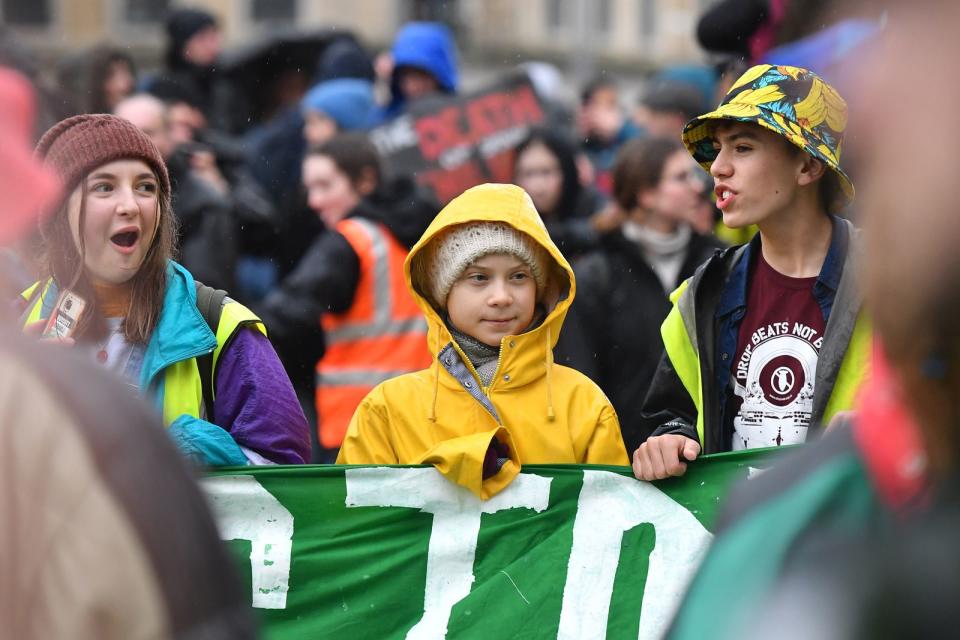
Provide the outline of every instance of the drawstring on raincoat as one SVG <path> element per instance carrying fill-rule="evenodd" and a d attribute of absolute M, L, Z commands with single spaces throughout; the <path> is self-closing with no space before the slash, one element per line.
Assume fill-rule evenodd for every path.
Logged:
<path fill-rule="evenodd" d="M 551 422 L 555 420 L 555 414 L 552 399 L 552 388 L 551 377 L 553 362 L 552 342 L 551 329 L 549 323 L 546 327 L 546 353 L 545 357 L 546 373 L 547 409 L 547 419 Z"/>
<path fill-rule="evenodd" d="M 440 332 L 438 327 L 438 330 L 433 332 L 431 350 L 434 355 L 433 372 L 434 384 L 433 395 L 429 417 L 430 422 L 436 422 L 437 418 L 437 408 L 439 385 L 439 379 L 440 375 L 439 371 L 440 361 L 438 344 Z"/>

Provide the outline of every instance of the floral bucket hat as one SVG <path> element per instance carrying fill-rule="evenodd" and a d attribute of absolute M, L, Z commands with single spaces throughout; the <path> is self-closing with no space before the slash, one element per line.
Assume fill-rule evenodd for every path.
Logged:
<path fill-rule="evenodd" d="M 785 138 L 793 144 L 824 163 L 837 175 L 845 200 L 844 205 L 851 203 L 855 194 L 854 186 L 839 164 L 843 137 L 847 122 L 847 105 L 837 91 L 814 73 L 802 68 L 787 66 L 757 65 L 746 71 L 733 85 L 718 108 L 686 123 L 682 135 L 682 140 L 696 161 L 708 171 L 717 154 L 712 139 L 712 122 L 718 120 L 728 120 L 755 123 Z"/>

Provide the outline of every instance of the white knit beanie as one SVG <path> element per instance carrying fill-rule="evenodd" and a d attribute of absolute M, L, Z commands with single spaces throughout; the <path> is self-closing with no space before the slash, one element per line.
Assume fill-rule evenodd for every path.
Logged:
<path fill-rule="evenodd" d="M 515 256 L 531 269 L 539 295 L 545 289 L 550 259 L 547 251 L 531 238 L 507 224 L 499 222 L 474 222 L 456 226 L 444 232 L 432 241 L 427 248 L 428 255 L 424 265 L 427 286 L 434 305 L 444 309 L 447 296 L 456 281 L 471 264 L 485 256 L 495 254 L 506 254 Z"/>

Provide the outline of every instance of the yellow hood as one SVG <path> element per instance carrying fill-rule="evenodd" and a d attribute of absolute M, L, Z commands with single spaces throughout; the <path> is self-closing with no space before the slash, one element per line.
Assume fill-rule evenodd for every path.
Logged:
<path fill-rule="evenodd" d="M 367 396 L 355 414 L 337 460 L 347 464 L 431 464 L 448 479 L 485 500 L 509 485 L 524 464 L 629 464 L 615 412 L 602 391 L 582 373 L 553 363 L 552 351 L 575 292 L 574 272 L 550 238 L 530 198 L 520 187 L 488 183 L 471 189 L 447 204 L 408 255 L 404 268 L 406 281 L 429 324 L 429 346 L 435 357 L 430 369 L 400 376 L 382 383 Z M 446 326 L 440 312 L 430 304 L 426 265 L 433 255 L 429 247 L 439 234 L 456 225 L 485 221 L 507 224 L 536 242 L 550 259 L 544 259 L 545 282 L 537 297 L 546 314 L 540 325 L 522 334 L 502 338 L 496 370 L 486 388 Z M 484 474 L 486 462 L 498 464 L 492 473 Z M 455 359 L 449 349 L 455 349 L 460 357 Z M 495 439 L 502 447 L 492 447 Z"/>
<path fill-rule="evenodd" d="M 451 227 L 467 223 L 488 221 L 506 223 L 528 236 L 547 251 L 552 260 L 549 270 L 545 290 L 538 293 L 538 301 L 546 308 L 547 316 L 539 326 L 522 336 L 537 338 L 545 347 L 547 335 L 551 351 L 555 345 L 564 319 L 575 294 L 576 285 L 572 268 L 551 239 L 541 218 L 528 194 L 518 186 L 506 184 L 483 184 L 466 191 L 444 207 L 411 250 L 404 264 L 404 271 L 407 284 L 428 321 L 429 329 L 428 341 L 434 356 L 444 346 L 453 340 L 439 313 L 427 299 L 428 288 L 423 284 L 427 273 L 424 267 L 425 248 L 441 233 Z"/>

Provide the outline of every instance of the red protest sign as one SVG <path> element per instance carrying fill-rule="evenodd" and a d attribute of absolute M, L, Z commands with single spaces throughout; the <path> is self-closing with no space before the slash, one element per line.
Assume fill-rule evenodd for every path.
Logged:
<path fill-rule="evenodd" d="M 485 89 L 465 96 L 449 97 L 414 106 L 410 112 L 371 131 L 369 136 L 384 158 L 387 168 L 394 172 L 412 173 L 420 184 L 431 191 L 444 204 L 468 188 L 484 182 L 512 182 L 512 151 L 526 136 L 531 126 L 544 122 L 544 111 L 527 76 L 512 76 Z"/>

